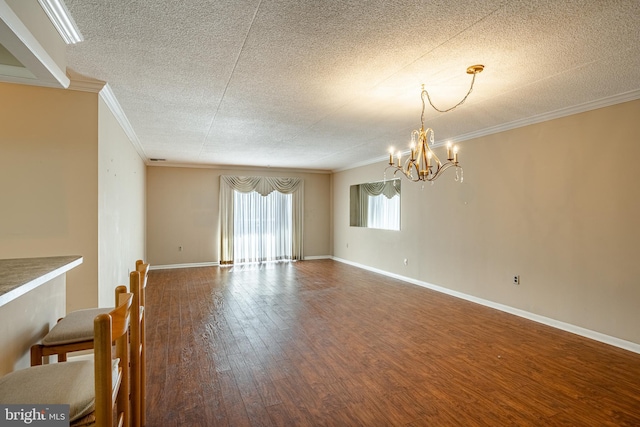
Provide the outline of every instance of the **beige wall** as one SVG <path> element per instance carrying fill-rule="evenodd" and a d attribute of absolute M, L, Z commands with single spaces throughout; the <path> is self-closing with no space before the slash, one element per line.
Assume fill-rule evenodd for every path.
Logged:
<path fill-rule="evenodd" d="M 465 179 L 463 184 L 454 183 L 452 172 L 448 172 L 432 186 L 402 181 L 402 230 L 398 232 L 349 227 L 349 185 L 382 179 L 385 162 L 334 174 L 334 255 L 338 258 L 443 287 L 631 342 L 640 343 L 640 264 L 637 259 L 640 236 L 640 192 L 634 160 L 640 158 L 640 101 L 634 101 L 463 142 L 460 153 Z M 512 285 L 512 276 L 521 275 L 521 286 Z"/>
<path fill-rule="evenodd" d="M 218 227 L 219 175 L 272 176 L 299 177 L 305 180 L 304 252 L 305 257 L 331 255 L 330 232 L 331 195 L 330 174 L 310 173 L 298 173 L 289 171 L 228 169 L 156 167 L 147 167 L 147 252 L 149 262 L 153 265 L 170 265 L 192 263 L 210 263 L 219 261 Z M 183 252 L 178 251 L 179 246 L 183 246 Z"/>
<path fill-rule="evenodd" d="M 98 148 L 98 94 L 0 83 L 0 239 L 0 258 L 11 258 L 68 255 L 80 255 L 84 257 L 84 263 L 67 274 L 67 310 L 95 306 L 98 302 L 97 284 L 98 258 L 98 178 L 97 174 Z"/>
<path fill-rule="evenodd" d="M 98 223 L 99 259 L 98 266 L 99 306 L 114 306 L 114 288 L 121 284 L 128 285 L 128 274 L 135 266 L 135 259 L 145 259 L 145 165 L 114 116 L 103 100 L 99 97 L 98 112 L 99 121 L 98 142 Z"/>
<path fill-rule="evenodd" d="M 0 307 L 0 377 L 15 370 L 26 368 L 30 366 L 30 349 L 31 345 L 41 340 L 56 323 L 59 318 L 65 315 L 65 275 L 62 274 L 33 289 L 20 297 Z M 37 311 L 34 307 L 38 307 Z"/>
<path fill-rule="evenodd" d="M 98 94 L 76 91 L 7 84 L 0 84 L 0 165 L 0 196 L 2 203 L 0 226 L 0 258 L 10 258 L 67 255 L 82 255 L 85 262 L 67 274 L 67 311 L 89 307 L 114 305 L 113 289 L 119 284 L 128 284 L 128 274 L 137 258 L 145 258 L 145 166 L 113 115 Z"/>

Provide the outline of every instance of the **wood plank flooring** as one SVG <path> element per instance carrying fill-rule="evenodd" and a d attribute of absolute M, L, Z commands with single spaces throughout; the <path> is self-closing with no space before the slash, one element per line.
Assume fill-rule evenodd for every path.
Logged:
<path fill-rule="evenodd" d="M 148 427 L 199 426 L 640 426 L 640 355 L 603 344 L 472 303 L 329 260 L 219 268 L 215 267 L 150 271 L 147 299 L 148 387 L 147 423 Z"/>

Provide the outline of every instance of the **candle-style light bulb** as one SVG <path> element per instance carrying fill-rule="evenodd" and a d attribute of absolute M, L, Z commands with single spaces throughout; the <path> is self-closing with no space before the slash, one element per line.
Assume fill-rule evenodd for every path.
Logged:
<path fill-rule="evenodd" d="M 457 145 L 453 147 L 454 154 L 453 161 L 454 163 L 458 163 L 458 154 L 459 148 Z"/>
<path fill-rule="evenodd" d="M 410 147 L 411 149 L 411 159 L 412 161 L 415 160 L 415 144 L 416 143 L 412 142 Z"/>
<path fill-rule="evenodd" d="M 452 144 L 449 140 L 446 145 L 447 149 L 447 158 L 450 162 L 453 158 L 452 157 Z"/>
<path fill-rule="evenodd" d="M 429 152 L 427 152 L 427 167 L 428 169 L 431 165 L 431 162 L 432 154 L 429 150 Z"/>
<path fill-rule="evenodd" d="M 398 160 L 397 164 L 399 168 L 400 166 L 401 168 L 401 153 L 399 150 L 397 154 Z"/>
<path fill-rule="evenodd" d="M 393 148 L 392 146 L 389 150 L 389 164 L 392 165 L 393 165 Z"/>

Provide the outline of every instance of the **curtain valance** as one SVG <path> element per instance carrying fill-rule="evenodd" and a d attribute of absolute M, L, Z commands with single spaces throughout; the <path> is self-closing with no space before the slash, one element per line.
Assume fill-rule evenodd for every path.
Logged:
<path fill-rule="evenodd" d="M 365 194 L 375 196 L 382 194 L 389 199 L 395 196 L 400 194 L 400 185 L 394 185 L 395 179 L 390 181 L 385 181 L 369 183 L 364 183 L 360 185 L 360 186 Z"/>
<path fill-rule="evenodd" d="M 221 178 L 231 189 L 245 193 L 255 191 L 264 196 L 266 196 L 272 192 L 275 191 L 286 194 L 290 194 L 296 191 L 300 187 L 303 180 L 299 178 L 264 177 L 229 176 L 222 175 Z"/>

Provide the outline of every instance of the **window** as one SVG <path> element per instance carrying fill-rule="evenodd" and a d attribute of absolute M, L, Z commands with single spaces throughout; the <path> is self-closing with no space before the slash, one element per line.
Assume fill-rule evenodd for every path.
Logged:
<path fill-rule="evenodd" d="M 292 195 L 273 191 L 265 197 L 254 191 L 247 193 L 234 191 L 234 263 L 240 263 L 270 261 L 292 259 Z"/>
<path fill-rule="evenodd" d="M 389 198 L 383 194 L 368 196 L 367 227 L 374 228 L 392 230 L 400 230 L 400 196 L 397 194 L 390 198 Z"/>
<path fill-rule="evenodd" d="M 300 178 L 282 177 L 220 176 L 220 180 L 219 231 L 220 265 L 230 265 L 236 262 L 252 262 L 282 259 L 303 260 L 304 181 Z M 237 233 L 235 230 L 236 222 L 239 229 Z M 239 214 L 236 218 L 236 208 Z M 236 252 L 236 245 L 240 246 Z"/>

